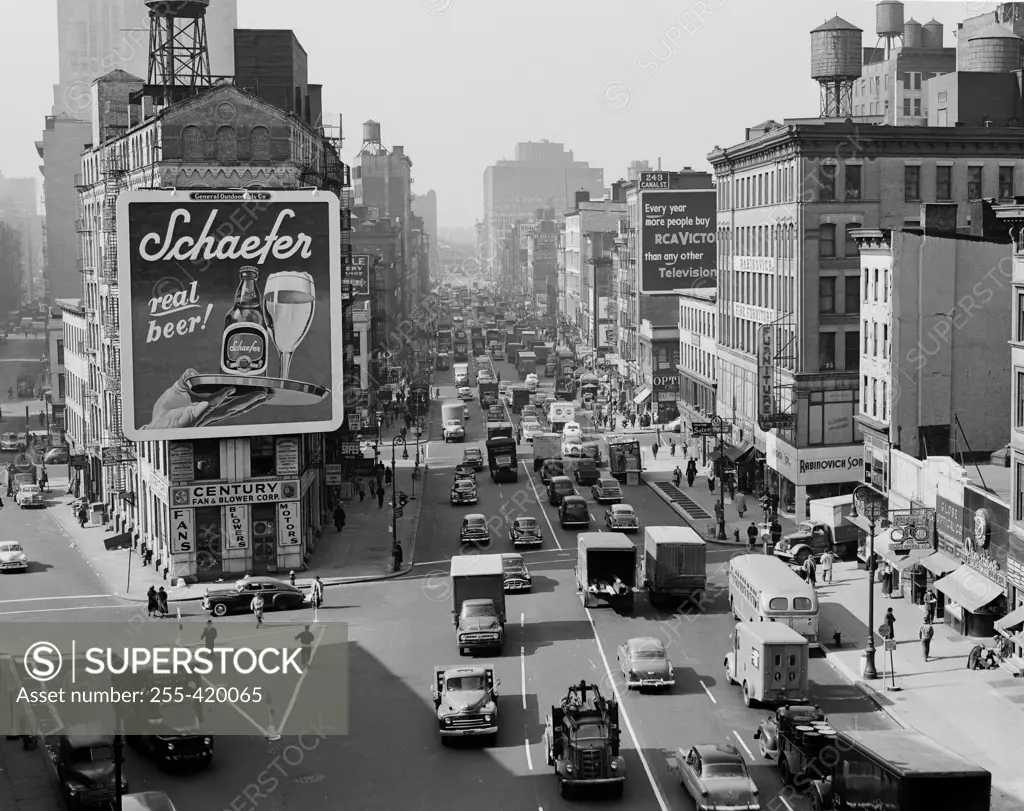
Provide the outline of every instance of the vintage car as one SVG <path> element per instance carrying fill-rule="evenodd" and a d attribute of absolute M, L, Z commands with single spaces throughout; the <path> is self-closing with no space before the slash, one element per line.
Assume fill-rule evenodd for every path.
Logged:
<path fill-rule="evenodd" d="M 509 531 L 509 537 L 514 546 L 533 545 L 537 545 L 541 544 L 543 539 L 541 526 L 538 520 L 532 517 L 522 517 L 515 519 L 511 525 Z"/>
<path fill-rule="evenodd" d="M 0 437 L 0 451 L 9 452 L 16 452 L 19 450 L 18 435 L 12 432 L 5 432 Z"/>
<path fill-rule="evenodd" d="M 15 497 L 16 502 L 22 510 L 28 508 L 37 509 L 46 507 L 42 492 L 38 484 L 25 484 L 20 486 Z"/>
<path fill-rule="evenodd" d="M 44 456 L 44 460 L 45 464 L 52 465 L 68 464 L 69 458 L 69 451 L 67 445 L 62 445 L 52 448 L 47 451 Z"/>
<path fill-rule="evenodd" d="M 569 438 L 562 441 L 562 454 L 563 458 L 573 458 L 578 459 L 583 457 L 583 447 L 582 442 L 578 439 Z"/>
<path fill-rule="evenodd" d="M 565 423 L 562 433 L 565 440 L 575 439 L 576 440 L 582 441 L 582 429 L 579 423 L 574 421 Z"/>
<path fill-rule="evenodd" d="M 581 454 L 583 458 L 588 458 L 593 460 L 597 465 L 601 465 L 603 460 L 600 442 L 591 438 L 584 438 L 582 442 Z"/>
<path fill-rule="evenodd" d="M 591 486 L 592 497 L 600 504 L 617 504 L 621 502 L 622 498 L 622 493 L 620 485 L 617 480 L 610 478 L 603 478 Z"/>
<path fill-rule="evenodd" d="M 583 497 L 576 495 L 569 495 L 562 498 L 558 511 L 559 522 L 562 527 L 579 527 L 590 528 L 590 512 L 588 504 Z"/>
<path fill-rule="evenodd" d="M 532 442 L 535 438 L 544 434 L 544 430 L 538 421 L 529 420 L 522 423 L 522 432 L 524 439 L 528 442 Z"/>
<path fill-rule="evenodd" d="M 463 504 L 475 504 L 478 500 L 477 486 L 474 480 L 466 479 L 456 479 L 453 484 L 450 493 L 450 504 L 454 505 Z"/>
<path fill-rule="evenodd" d="M 621 503 L 610 506 L 605 513 L 605 520 L 606 528 L 610 531 L 616 531 L 628 533 L 634 533 L 639 531 L 639 520 L 631 505 Z"/>
<path fill-rule="evenodd" d="M 460 531 L 460 544 L 472 543 L 482 546 L 488 546 L 490 542 L 490 534 L 486 517 L 482 514 L 469 514 L 464 517 Z"/>
<path fill-rule="evenodd" d="M 12 541 L 0 541 L 0 573 L 17 572 L 27 572 L 28 568 L 28 561 L 27 556 L 22 547 L 19 543 Z"/>
<path fill-rule="evenodd" d="M 121 798 L 121 811 L 176 811 L 174 804 L 166 793 L 155 791 L 145 791 L 136 793 L 124 794 Z"/>
<path fill-rule="evenodd" d="M 493 405 L 488 407 L 486 419 L 487 422 L 500 422 L 504 420 L 505 416 L 505 411 L 503 406 L 499 405 Z"/>
<path fill-rule="evenodd" d="M 547 460 L 542 463 L 540 474 L 541 483 L 546 487 L 554 476 L 565 476 L 565 467 L 563 462 L 559 460 Z"/>
<path fill-rule="evenodd" d="M 457 420 L 448 420 L 445 424 L 443 434 L 445 443 L 454 442 L 465 442 L 466 433 L 461 421 Z"/>
<path fill-rule="evenodd" d="M 460 464 L 455 467 L 454 474 L 454 480 L 465 479 L 469 479 L 475 482 L 476 480 L 476 471 L 473 466 L 466 464 Z"/>
<path fill-rule="evenodd" d="M 466 448 L 463 453 L 462 465 L 471 467 L 476 471 L 482 471 L 485 465 L 485 461 L 483 453 L 480 448 Z"/>
<path fill-rule="evenodd" d="M 566 476 L 556 476 L 551 478 L 547 490 L 549 502 L 552 506 L 559 506 L 563 498 L 567 496 L 572 496 L 577 494 L 571 479 Z"/>
<path fill-rule="evenodd" d="M 202 602 L 202 609 L 210 612 L 215 616 L 221 617 L 236 611 L 250 612 L 251 602 L 257 594 L 262 594 L 266 611 L 300 608 L 307 602 L 307 595 L 300 589 L 276 578 L 262 576 L 258 577 L 247 576 L 230 588 L 208 590 Z"/>
<path fill-rule="evenodd" d="M 474 396 L 471 388 L 467 387 L 460 387 L 458 390 L 458 399 L 465 401 L 472 401 L 474 398 Z"/>
<path fill-rule="evenodd" d="M 503 553 L 502 558 L 504 577 L 504 591 L 509 592 L 515 592 L 530 591 L 532 586 L 532 577 L 522 556 L 517 553 Z"/>
<path fill-rule="evenodd" d="M 760 807 L 757 787 L 749 775 L 743 758 L 734 746 L 720 745 L 697 745 L 686 751 L 678 748 L 670 762 L 670 770 L 678 776 L 683 786 L 692 798 L 698 811 L 713 811 L 720 808 L 741 809 L 745 811 L 757 811 Z"/>
<path fill-rule="evenodd" d="M 533 405 L 522 406 L 521 412 L 521 416 L 524 421 L 532 419 L 539 422 L 539 413 L 537 407 Z"/>
<path fill-rule="evenodd" d="M 499 395 L 505 399 L 506 395 L 510 396 L 512 385 L 511 381 L 505 380 L 499 382 Z"/>
<path fill-rule="evenodd" d="M 628 688 L 660 688 L 674 686 L 674 676 L 673 667 L 668 658 L 663 642 L 656 638 L 647 637 L 630 639 L 618 647 L 617 658 L 620 670 Z"/>

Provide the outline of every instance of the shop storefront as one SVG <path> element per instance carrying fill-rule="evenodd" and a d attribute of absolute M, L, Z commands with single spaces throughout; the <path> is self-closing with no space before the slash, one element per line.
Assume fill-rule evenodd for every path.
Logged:
<path fill-rule="evenodd" d="M 996 630 L 1012 642 L 1015 656 L 1019 657 L 1024 656 L 1024 539 L 1011 532 L 1008 539 L 1009 545 L 1006 570 L 1008 615 L 996 622 Z"/>
<path fill-rule="evenodd" d="M 779 495 L 780 511 L 795 514 L 798 521 L 809 517 L 809 500 L 849 494 L 863 482 L 864 449 L 859 445 L 848 445 L 797 449 L 780 439 L 773 430 L 765 436 L 768 487 Z"/>
<path fill-rule="evenodd" d="M 679 415 L 678 399 L 679 395 L 680 377 L 678 373 L 657 373 L 653 375 L 652 386 L 656 409 L 655 413 L 657 423 L 666 424 L 676 419 Z"/>
<path fill-rule="evenodd" d="M 929 583 L 928 570 L 923 566 L 924 560 L 934 554 L 935 518 L 935 509 L 917 507 L 910 510 L 900 510 L 889 514 L 889 525 L 881 539 L 876 539 L 876 554 L 889 565 L 893 575 L 893 591 L 914 604 L 922 606 Z"/>
<path fill-rule="evenodd" d="M 961 635 L 984 638 L 993 636 L 996 622 L 1007 614 L 1006 587 L 1007 554 L 1009 545 L 1009 507 L 992 495 L 969 486 L 963 490 L 964 503 L 960 511 L 960 532 L 953 538 L 957 506 L 946 499 L 937 499 L 937 514 L 944 516 L 940 521 L 938 554 L 959 566 L 935 581 L 934 587 L 944 608 L 944 621 Z"/>

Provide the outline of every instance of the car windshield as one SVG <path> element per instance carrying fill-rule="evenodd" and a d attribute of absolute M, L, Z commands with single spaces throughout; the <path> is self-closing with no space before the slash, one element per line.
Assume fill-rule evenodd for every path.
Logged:
<path fill-rule="evenodd" d="M 485 523 L 483 519 L 469 519 L 465 521 L 464 526 L 469 529 L 482 529 L 485 527 Z"/>
<path fill-rule="evenodd" d="M 456 489 L 461 490 L 470 490 L 474 489 L 474 485 L 471 481 L 462 479 L 456 482 Z"/>
<path fill-rule="evenodd" d="M 105 763 L 113 761 L 113 747 L 105 745 L 97 745 L 90 747 L 78 748 L 74 750 L 72 757 L 73 762 L 78 763 Z"/>
<path fill-rule="evenodd" d="M 746 772 L 742 764 L 736 763 L 705 763 L 702 770 L 702 776 L 719 778 L 728 777 L 744 777 Z"/>
<path fill-rule="evenodd" d="M 504 559 L 504 571 L 509 572 L 522 572 L 525 568 L 525 564 L 523 560 L 519 559 Z"/>
<path fill-rule="evenodd" d="M 464 676 L 462 677 L 454 677 L 447 679 L 447 690 L 452 691 L 479 691 L 485 689 L 484 678 L 481 676 Z"/>
<path fill-rule="evenodd" d="M 22 547 L 16 543 L 2 543 L 0 546 L 0 552 L 18 552 L 22 551 Z"/>
<path fill-rule="evenodd" d="M 464 617 L 489 617 L 496 616 L 495 609 L 493 604 L 485 604 L 471 605 L 463 604 L 462 613 Z"/>
<path fill-rule="evenodd" d="M 517 529 L 536 529 L 538 525 L 537 521 L 532 518 L 522 518 L 516 520 L 515 525 Z"/>
<path fill-rule="evenodd" d="M 576 728 L 575 741 L 602 740 L 606 737 L 602 726 L 598 724 L 583 724 Z"/>
<path fill-rule="evenodd" d="M 633 652 L 633 658 L 641 660 L 663 660 L 667 657 L 665 651 L 655 650 L 639 650 Z"/>
<path fill-rule="evenodd" d="M 39 488 L 34 485 L 25 485 L 20 489 L 25 493 L 30 494 L 39 492 Z"/>

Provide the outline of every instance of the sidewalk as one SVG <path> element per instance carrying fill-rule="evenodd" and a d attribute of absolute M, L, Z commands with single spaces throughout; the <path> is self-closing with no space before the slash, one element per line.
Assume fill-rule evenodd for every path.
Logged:
<path fill-rule="evenodd" d="M 829 662 L 902 727 L 915 729 L 991 771 L 993 778 L 993 811 L 1019 810 L 1024 802 L 1024 772 L 1020 767 L 1021 740 L 1020 731 L 1024 725 L 1024 678 L 1015 678 L 1005 670 L 967 671 L 966 658 L 975 644 L 990 642 L 956 635 L 947 624 L 935 623 L 930 662 L 925 663 L 917 634 L 924 617 L 924 608 L 899 597 L 889 600 L 881 595 L 881 585 L 875 582 L 875 626 L 879 625 L 887 607 L 894 608 L 897 648 L 892 654 L 883 651 L 883 641 L 875 634 L 877 679 L 866 683 L 861 676 L 862 653 L 867 637 L 867 572 L 856 567 L 856 562 L 839 562 L 834 569 L 834 583 L 819 585 L 820 613 L 819 631 Z M 884 689 L 892 680 L 881 678 L 894 667 L 897 692 Z M 842 634 L 841 647 L 831 644 L 836 629 Z"/>
<path fill-rule="evenodd" d="M 31 751 L 24 750 L 20 740 L 0 739 L 0 809 L 7 811 L 53 811 L 64 806 L 53 779 L 41 758 L 47 756 L 42 748 Z"/>

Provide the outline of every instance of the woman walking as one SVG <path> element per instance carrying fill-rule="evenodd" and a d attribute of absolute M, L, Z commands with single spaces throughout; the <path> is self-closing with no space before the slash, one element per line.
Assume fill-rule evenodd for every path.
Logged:
<path fill-rule="evenodd" d="M 890 599 L 893 587 L 893 571 L 890 565 L 886 563 L 882 571 L 881 577 L 882 591 L 883 596 L 887 599 Z"/>
<path fill-rule="evenodd" d="M 153 619 L 159 609 L 159 606 L 156 589 L 151 585 L 147 593 L 147 608 L 149 617 Z"/>

